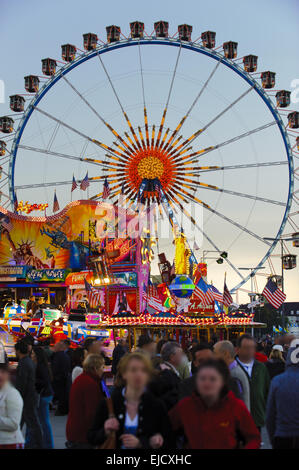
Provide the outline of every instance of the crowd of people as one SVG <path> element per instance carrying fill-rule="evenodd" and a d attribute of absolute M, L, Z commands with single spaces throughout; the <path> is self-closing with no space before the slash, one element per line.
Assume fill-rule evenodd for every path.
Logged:
<path fill-rule="evenodd" d="M 130 351 L 126 340 L 120 337 L 110 359 L 102 341 L 88 337 L 82 348 L 71 349 L 67 338 L 52 346 L 47 341 L 36 345 L 30 336 L 26 336 L 15 344 L 18 366 L 12 375 L 7 357 L 0 358 L 0 449 L 34 448 L 54 449 L 54 442 L 49 413 L 66 416 L 66 447 L 70 449 L 142 449 L 257 449 L 261 447 L 261 429 L 266 426 L 273 448 L 299 448 L 299 341 L 290 335 L 276 338 L 273 345 L 269 340 L 257 342 L 249 333 L 239 336 L 236 343 L 215 339 L 210 343 L 204 343 L 194 339 L 184 350 L 179 342 L 166 338 L 156 341 L 142 333 L 135 349 Z M 107 386 L 105 368 L 109 364 L 114 381 Z"/>

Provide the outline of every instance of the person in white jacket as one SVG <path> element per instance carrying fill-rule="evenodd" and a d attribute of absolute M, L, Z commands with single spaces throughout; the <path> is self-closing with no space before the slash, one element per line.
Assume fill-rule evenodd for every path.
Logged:
<path fill-rule="evenodd" d="M 8 365 L 5 361 L 0 364 L 0 450 L 5 449 L 19 449 L 24 447 L 24 438 L 20 429 L 20 425 L 23 407 L 23 401 L 21 395 L 11 384 L 9 378 L 9 372 Z"/>

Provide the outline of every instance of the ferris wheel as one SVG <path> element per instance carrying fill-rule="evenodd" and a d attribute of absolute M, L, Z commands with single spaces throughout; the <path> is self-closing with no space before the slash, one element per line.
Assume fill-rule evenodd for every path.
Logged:
<path fill-rule="evenodd" d="M 60 203 L 67 204 L 71 198 L 102 200 L 105 185 L 109 187 L 109 198 L 114 204 L 121 193 L 130 206 L 140 199 L 145 204 L 157 204 L 157 217 L 163 217 L 163 208 L 172 222 L 180 213 L 201 233 L 204 251 L 223 254 L 225 270 L 230 270 L 235 283 L 234 292 L 250 278 L 244 276 L 238 265 L 246 262 L 249 253 L 256 266 L 251 277 L 271 255 L 288 222 L 293 231 L 299 231 L 294 219 L 298 211 L 290 212 L 293 196 L 295 203 L 299 202 L 294 186 L 298 173 L 293 164 L 293 155 L 299 157 L 299 112 L 285 110 L 290 104 L 290 91 L 274 90 L 276 78 L 274 71 L 257 72 L 258 56 L 250 54 L 238 57 L 238 42 L 228 41 L 216 47 L 216 32 L 206 31 L 193 40 L 191 25 L 181 24 L 171 37 L 167 21 L 155 22 L 153 33 L 147 34 L 143 22 L 131 22 L 129 35 L 125 35 L 119 26 L 108 26 L 106 42 L 93 33 L 83 34 L 83 50 L 71 44 L 62 45 L 62 60 L 42 58 L 42 75 L 26 75 L 25 80 L 26 93 L 10 96 L 10 109 L 14 112 L 0 118 L 0 130 L 4 135 L 0 141 L 2 177 L 0 188 L 4 208 L 16 209 L 17 201 L 40 201 L 51 208 L 54 194 Z M 196 217 L 191 207 L 203 207 L 203 216 Z M 270 231 L 276 236 L 271 242 L 263 237 Z"/>

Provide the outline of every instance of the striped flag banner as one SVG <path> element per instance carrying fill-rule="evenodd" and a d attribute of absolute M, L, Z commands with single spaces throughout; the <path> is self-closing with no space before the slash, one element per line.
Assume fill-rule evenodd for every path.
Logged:
<path fill-rule="evenodd" d="M 72 184 L 71 191 L 72 193 L 77 187 L 78 186 L 74 176 L 73 174 Z"/>
<path fill-rule="evenodd" d="M 84 279 L 85 289 L 89 304 L 91 308 L 95 308 L 99 306 L 100 302 L 100 297 L 101 295 L 99 289 L 97 289 L 95 288 Z"/>
<path fill-rule="evenodd" d="M 277 286 L 270 278 L 267 283 L 262 292 L 262 294 L 274 308 L 278 308 L 282 305 L 286 298 L 286 296 Z"/>
<path fill-rule="evenodd" d="M 164 310 L 163 304 L 162 303 L 158 295 L 157 288 L 156 290 L 155 286 L 150 285 L 149 287 L 148 285 L 147 293 L 145 289 L 143 292 L 143 299 L 147 304 L 147 305 L 155 310 L 160 310 L 158 311 Z"/>
<path fill-rule="evenodd" d="M 214 303 L 214 295 L 212 291 L 202 278 L 200 278 L 194 290 L 193 289 L 192 297 L 200 300 L 202 306 L 206 306 Z"/>
<path fill-rule="evenodd" d="M 216 287 L 212 285 L 209 285 L 209 287 L 213 294 L 214 298 L 214 300 L 220 303 L 223 303 L 223 297 L 222 293 L 220 293 Z"/>
<path fill-rule="evenodd" d="M 80 187 L 81 190 L 85 191 L 90 185 L 89 181 L 88 172 L 87 172 L 84 178 L 81 182 Z"/>
<path fill-rule="evenodd" d="M 107 199 L 109 197 L 110 193 L 110 189 L 109 184 L 107 178 L 105 178 L 103 188 L 103 192 L 102 197 L 103 199 Z"/>
<path fill-rule="evenodd" d="M 227 307 L 233 304 L 233 299 L 231 295 L 225 281 L 224 285 L 223 298 L 223 305 L 227 306 Z"/>
<path fill-rule="evenodd" d="M 56 193 L 56 190 L 54 194 L 53 207 L 53 211 L 54 213 L 58 211 L 59 211 L 60 208 Z"/>

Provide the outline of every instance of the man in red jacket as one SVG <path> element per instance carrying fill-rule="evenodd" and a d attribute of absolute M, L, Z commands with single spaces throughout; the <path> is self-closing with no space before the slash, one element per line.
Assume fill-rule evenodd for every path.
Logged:
<path fill-rule="evenodd" d="M 93 354 L 88 355 L 83 363 L 83 373 L 79 375 L 73 383 L 71 388 L 70 395 L 69 413 L 66 426 L 67 448 L 75 448 L 79 449 L 92 447 L 88 444 L 87 437 L 87 433 L 91 426 L 98 406 L 101 400 L 105 398 L 106 394 L 106 388 L 101 379 L 104 371 L 104 360 L 101 355 Z"/>

